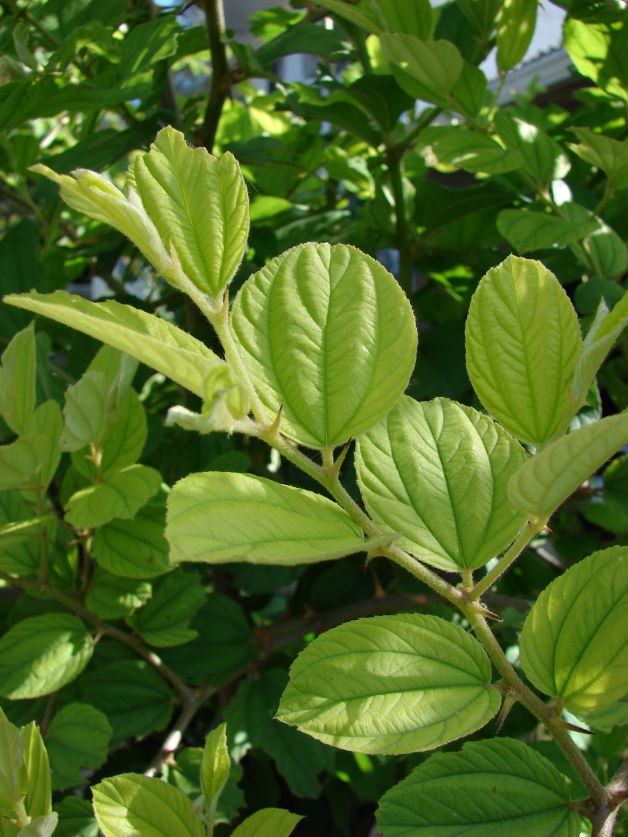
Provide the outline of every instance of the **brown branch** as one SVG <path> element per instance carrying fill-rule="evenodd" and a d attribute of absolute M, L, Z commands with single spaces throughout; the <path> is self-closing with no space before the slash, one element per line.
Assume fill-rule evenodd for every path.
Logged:
<path fill-rule="evenodd" d="M 115 639 L 131 648 L 139 656 L 151 665 L 178 693 L 182 700 L 187 701 L 192 700 L 195 694 L 175 672 L 161 660 L 157 654 L 145 645 L 139 636 L 128 633 L 102 620 L 86 608 L 77 600 L 45 582 L 29 579 L 15 578 L 0 571 L 0 578 L 10 584 L 27 589 L 34 589 L 64 605 L 76 615 L 91 623 L 96 629 L 98 633 Z"/>
<path fill-rule="evenodd" d="M 231 82 L 224 44 L 222 38 L 224 31 L 224 13 L 222 0 L 204 0 L 204 5 L 212 69 L 212 74 L 209 94 L 203 122 L 200 132 L 202 142 L 209 152 L 212 152 L 221 115 L 229 90 Z"/>

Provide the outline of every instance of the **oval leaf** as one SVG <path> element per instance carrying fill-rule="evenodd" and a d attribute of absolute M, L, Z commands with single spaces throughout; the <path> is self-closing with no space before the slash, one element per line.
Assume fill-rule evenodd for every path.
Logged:
<path fill-rule="evenodd" d="M 466 743 L 461 752 L 432 754 L 406 778 L 387 792 L 380 801 L 377 816 L 378 825 L 384 837 L 457 837 L 463 833 L 466 837 L 528 837 L 532 835 L 551 835 L 555 837 L 577 837 L 580 833 L 580 816 L 571 806 L 566 779 L 548 760 L 523 743 L 510 739 Z"/>
<path fill-rule="evenodd" d="M 32 698 L 47 695 L 75 679 L 89 662 L 93 651 L 91 637 L 80 620 L 71 615 L 55 613 L 28 618 L 19 622 L 3 635 L 0 641 L 0 695 L 9 699 Z"/>
<path fill-rule="evenodd" d="M 506 72 L 518 64 L 525 56 L 535 31 L 538 0 L 504 0 L 497 21 L 497 31 L 496 35 L 497 47 L 497 62 L 500 72 Z"/>
<path fill-rule="evenodd" d="M 143 205 L 168 250 L 173 245 L 184 271 L 196 287 L 217 298 L 236 272 L 243 255 L 249 231 L 248 194 L 238 163 L 229 152 L 218 158 L 209 154 L 205 148 L 191 148 L 185 141 L 183 134 L 167 126 L 157 136 L 148 153 L 136 158 L 133 168 L 133 178 Z"/>
<path fill-rule="evenodd" d="M 621 699 L 626 693 L 626 671 L 628 667 L 628 645 L 625 628 L 628 617 L 628 546 L 608 548 L 594 553 L 568 570 L 545 589 L 526 618 L 520 641 L 521 660 L 524 672 L 534 685 L 545 694 L 562 697 L 568 709 L 577 715 L 606 707 Z"/>
<path fill-rule="evenodd" d="M 53 772 L 53 788 L 60 789 L 83 784 L 85 779 L 79 768 L 98 768 L 106 761 L 112 730 L 105 714 L 89 704 L 72 703 L 65 706 L 54 716 L 46 736 L 46 743 Z"/>
<path fill-rule="evenodd" d="M 244 360 L 266 412 L 264 418 L 271 422 L 283 407 L 281 430 L 301 444 L 316 448 L 339 445 L 376 423 L 394 404 L 407 386 L 415 361 L 417 335 L 411 306 L 395 280 L 377 261 L 347 245 L 305 244 L 284 252 L 246 282 L 233 305 L 232 323 Z"/>
<path fill-rule="evenodd" d="M 4 296 L 4 302 L 52 319 L 91 336 L 128 354 L 170 378 L 177 383 L 202 398 L 208 395 L 207 381 L 212 379 L 217 367 L 226 367 L 225 363 L 202 343 L 186 332 L 158 317 L 112 300 L 96 303 L 62 291 L 49 294 L 34 293 Z"/>
<path fill-rule="evenodd" d="M 451 94 L 463 70 L 463 59 L 455 45 L 447 40 L 423 40 L 411 34 L 381 34 L 380 39 L 384 56 L 390 61 L 393 74 L 400 87 L 411 96 L 445 107 L 451 106 L 453 100 Z"/>
<path fill-rule="evenodd" d="M 194 811 L 192 803 L 179 789 L 160 780 L 128 772 L 103 781 L 93 787 L 93 803 L 97 821 L 105 837 L 191 837 L 204 837 L 204 830 Z"/>
<path fill-rule="evenodd" d="M 509 496 L 516 506 L 534 517 L 547 518 L 593 473 L 628 442 L 628 412 L 605 418 L 592 424 L 584 426 L 569 434 L 560 438 L 526 461 L 512 477 L 509 484 Z"/>
<path fill-rule="evenodd" d="M 170 562 L 199 561 L 211 563 L 228 563 L 246 561 L 251 563 L 292 565 L 333 559 L 370 549 L 383 539 L 362 540 L 360 528 L 343 509 L 328 499 L 309 491 L 280 484 L 274 481 L 246 474 L 219 472 L 209 472 L 190 475 L 176 483 L 169 496 L 166 535 L 171 547 Z"/>
<path fill-rule="evenodd" d="M 522 448 L 511 436 L 488 417 L 473 409 L 442 398 L 422 403 L 405 396 L 378 425 L 359 438 L 356 451 L 356 470 L 360 490 L 368 510 L 375 521 L 405 536 L 400 545 L 428 563 L 446 570 L 481 567 L 510 544 L 525 521 L 525 516 L 513 506 L 507 495 L 508 481 L 527 456 Z"/>
<path fill-rule="evenodd" d="M 100 526 L 116 519 L 126 519 L 133 518 L 139 509 L 159 490 L 161 483 L 161 476 L 155 469 L 136 464 L 113 473 L 105 474 L 100 482 L 80 490 L 73 495 L 66 504 L 66 520 L 77 529 L 86 529 Z"/>
<path fill-rule="evenodd" d="M 313 642 L 297 657 L 290 670 L 290 681 L 282 697 L 277 715 L 279 719 L 324 742 L 349 751 L 377 754 L 400 754 L 431 749 L 480 729 L 496 712 L 500 703 L 499 692 L 490 685 L 491 667 L 488 657 L 478 642 L 460 627 L 433 616 L 405 614 L 366 618 L 344 624 L 325 633 Z"/>
<path fill-rule="evenodd" d="M 483 404 L 506 428 L 525 441 L 536 444 L 544 443 L 557 431 L 569 406 L 569 391 L 565 385 L 572 377 L 582 342 L 577 317 L 572 305 L 556 278 L 539 262 L 509 255 L 506 260 L 485 274 L 473 296 L 466 325 L 467 367 L 472 384 Z"/>
<path fill-rule="evenodd" d="M 288 837 L 303 817 L 283 809 L 273 808 L 266 808 L 258 811 L 249 817 L 234 830 L 232 837 Z"/>

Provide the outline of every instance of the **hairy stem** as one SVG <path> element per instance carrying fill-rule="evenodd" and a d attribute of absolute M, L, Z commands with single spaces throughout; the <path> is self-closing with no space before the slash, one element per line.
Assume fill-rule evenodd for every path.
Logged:
<path fill-rule="evenodd" d="M 523 682 L 507 659 L 502 649 L 485 619 L 478 603 L 460 604 L 461 610 L 468 620 L 494 665 L 517 700 L 529 710 L 540 722 L 544 724 L 588 790 L 596 807 L 606 804 L 606 791 L 595 775 L 585 758 L 573 741 L 560 716 L 555 708 L 547 705 Z"/>
<path fill-rule="evenodd" d="M 479 581 L 471 591 L 471 598 L 478 599 L 488 590 L 501 578 L 523 551 L 535 535 L 545 527 L 547 521 L 534 518 L 526 524 L 510 547 L 487 574 L 484 578 Z"/>

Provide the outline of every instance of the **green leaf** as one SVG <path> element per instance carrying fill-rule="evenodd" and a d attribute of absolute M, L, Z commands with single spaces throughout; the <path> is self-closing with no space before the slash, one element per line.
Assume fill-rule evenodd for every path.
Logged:
<path fill-rule="evenodd" d="M 54 717 L 48 730 L 46 741 L 53 772 L 53 786 L 56 790 L 84 784 L 85 779 L 79 769 L 83 768 L 96 769 L 106 761 L 112 729 L 105 715 L 93 706 L 79 703 L 72 703 L 63 707 Z"/>
<path fill-rule="evenodd" d="M 20 774 L 24 758 L 24 741 L 21 731 L 2 716 L 0 720 L 0 814 L 5 806 L 11 809 L 24 796 L 23 783 L 23 778 Z"/>
<path fill-rule="evenodd" d="M 499 213 L 497 220 L 497 226 L 499 231 L 515 249 L 522 253 L 538 250 L 562 247 L 577 241 L 595 230 L 597 225 L 594 217 L 583 219 L 580 224 L 574 224 L 566 219 L 542 212 L 523 209 L 519 210 L 507 209 Z"/>
<path fill-rule="evenodd" d="M 15 523 L 11 523 L 0 527 L 0 548 L 3 550 L 8 549 L 29 540 L 38 535 L 44 527 L 55 521 L 55 515 L 50 514 Z"/>
<path fill-rule="evenodd" d="M 379 32 L 381 28 L 372 0 L 362 0 L 356 4 L 350 4 L 345 2 L 345 0 L 320 0 L 319 6 L 327 9 L 354 24 L 362 28 L 371 33 L 375 34 Z"/>
<path fill-rule="evenodd" d="M 628 29 L 623 22 L 618 24 L 590 23 L 568 17 L 564 25 L 564 46 L 574 64 L 581 74 L 591 79 L 608 93 L 628 101 Z"/>
<path fill-rule="evenodd" d="M 363 540 L 360 528 L 341 507 L 328 499 L 312 492 L 248 474 L 207 472 L 190 475 L 176 483 L 169 495 L 166 536 L 171 548 L 170 561 L 174 564 L 190 561 L 213 563 L 228 563 L 244 561 L 253 563 L 291 565 L 338 558 L 369 549 L 374 545 L 372 541 Z"/>
<path fill-rule="evenodd" d="M 58 815 L 55 811 L 50 814 L 33 818 L 28 824 L 19 831 L 17 837 L 50 837 L 55 832 L 58 821 Z"/>
<path fill-rule="evenodd" d="M 265 409 L 264 418 L 272 422 L 282 407 L 281 432 L 310 447 L 337 446 L 376 423 L 395 403 L 407 385 L 415 360 L 417 336 L 412 309 L 396 281 L 379 263 L 354 248 L 345 245 L 307 244 L 293 248 L 274 259 L 245 283 L 233 306 L 232 323 L 243 359 Z"/>
<path fill-rule="evenodd" d="M 405 0 L 372 0 L 373 9 L 382 29 L 391 33 L 402 33 L 412 35 L 422 40 L 427 40 L 432 37 L 435 21 L 434 13 L 428 0 L 415 0 L 409 3 Z"/>
<path fill-rule="evenodd" d="M 0 447 L 0 492 L 17 488 L 23 489 L 45 490 L 53 478 L 61 458 L 60 440 L 63 424 L 61 411 L 55 401 L 48 401 L 38 407 L 29 420 L 24 435 L 11 444 Z"/>
<path fill-rule="evenodd" d="M 290 681 L 282 697 L 277 717 L 322 741 L 342 749 L 373 754 L 399 754 L 432 749 L 480 729 L 496 712 L 501 701 L 498 691 L 491 686 L 491 664 L 481 645 L 460 627 L 433 616 L 406 614 L 359 619 L 329 630 L 311 643 L 297 657 L 290 670 Z"/>
<path fill-rule="evenodd" d="M 1 531 L 6 532 L 6 538 L 0 537 L 0 570 L 18 576 L 31 575 L 35 573 L 39 564 L 41 545 L 41 540 L 32 536 L 36 533 L 30 526 L 35 520 L 23 522 L 24 518 L 32 514 L 32 510 L 17 491 L 0 491 L 0 519 Z M 26 532 L 19 528 L 23 526 L 27 528 Z M 16 523 L 10 522 L 16 520 L 21 522 Z M 37 532 L 42 530 L 37 526 Z"/>
<path fill-rule="evenodd" d="M 232 837 L 289 837 L 303 817 L 283 809 L 273 808 L 265 808 L 256 812 L 241 823 L 232 833 Z"/>
<path fill-rule="evenodd" d="M 446 126 L 438 126 L 425 129 L 421 134 L 420 142 L 425 146 L 430 146 L 439 163 L 474 173 L 498 174 L 519 169 L 522 164 L 522 158 L 517 151 L 505 147 L 489 136 L 459 125 L 454 127 Z"/>
<path fill-rule="evenodd" d="M 35 387 L 36 379 L 36 348 L 34 327 L 30 325 L 15 335 L 1 356 L 0 377 L 0 414 L 14 433 L 19 434 L 25 432 L 28 423 L 35 409 L 36 397 Z"/>
<path fill-rule="evenodd" d="M 135 391 L 129 390 L 124 395 L 118 405 L 113 423 L 106 434 L 102 442 L 103 452 L 101 466 L 104 473 L 117 471 L 136 462 L 142 453 L 147 437 L 147 428 L 146 415 L 143 405 Z"/>
<path fill-rule="evenodd" d="M 155 225 L 138 199 L 132 192 L 128 197 L 107 178 L 95 172 L 85 169 L 74 169 L 73 176 L 58 174 L 42 163 L 31 167 L 31 171 L 40 174 L 57 183 L 60 187 L 60 196 L 69 206 L 93 219 L 111 225 L 133 242 L 153 266 L 169 281 L 176 286 L 181 286 L 176 265 L 161 239 Z"/>
<path fill-rule="evenodd" d="M 79 682 L 79 691 L 82 699 L 105 713 L 113 731 L 111 744 L 115 744 L 131 736 L 139 738 L 155 731 L 164 729 L 169 722 L 173 709 L 171 692 L 166 683 L 147 662 L 140 660 L 124 660 L 119 662 L 111 663 L 97 670 L 85 674 Z"/>
<path fill-rule="evenodd" d="M 512 477 L 509 484 L 509 496 L 515 505 L 530 515 L 545 520 L 593 473 L 628 442 L 628 411 L 582 427 L 554 441 L 537 454 L 526 461 Z"/>
<path fill-rule="evenodd" d="M 115 518 L 126 519 L 133 518 L 139 509 L 159 490 L 161 483 L 161 475 L 155 469 L 136 464 L 112 473 L 104 474 L 101 482 L 80 490 L 74 494 L 66 504 L 66 512 L 65 519 L 74 527 L 80 529 L 94 528 L 110 522 Z"/>
<path fill-rule="evenodd" d="M 94 303 L 62 291 L 49 294 L 8 295 L 3 298 L 5 302 L 55 320 L 96 338 L 146 364 L 202 398 L 206 397 L 206 381 L 216 368 L 225 364 L 200 341 L 173 325 L 158 317 L 112 300 Z"/>
<path fill-rule="evenodd" d="M 93 787 L 93 804 L 98 823 L 105 837 L 200 837 L 204 837 L 204 830 L 194 811 L 191 801 L 178 789 L 158 779 L 151 779 L 138 774 L 128 773 L 106 779 Z"/>
<path fill-rule="evenodd" d="M 216 813 L 218 800 L 229 777 L 231 766 L 229 752 L 227 747 L 226 726 L 224 722 L 207 734 L 204 745 L 200 773 L 201 784 L 209 821 L 213 823 Z"/>
<path fill-rule="evenodd" d="M 225 716 L 229 729 L 234 731 L 232 751 L 235 758 L 240 761 L 251 747 L 259 747 L 274 760 L 278 771 L 285 779 L 292 793 L 299 797 L 317 798 L 322 790 L 318 775 L 333 768 L 333 750 L 295 729 L 279 722 L 274 716 L 289 676 L 283 669 L 267 669 L 258 679 L 247 678 L 242 680 L 226 711 Z"/>
<path fill-rule="evenodd" d="M 21 728 L 24 745 L 24 788 L 26 795 L 25 806 L 29 816 L 36 817 L 49 815 L 52 809 L 51 796 L 51 778 L 48 755 L 39 729 L 36 723 L 32 722 Z"/>
<path fill-rule="evenodd" d="M 533 834 L 557 837 L 577 837 L 580 833 L 580 815 L 571 807 L 567 781 L 551 762 L 521 742 L 509 738 L 466 743 L 461 752 L 434 753 L 411 772 L 409 776 L 389 790 L 380 800 L 376 821 L 384 837 L 455 837 L 462 834 L 469 837 L 528 837 Z"/>
<path fill-rule="evenodd" d="M 86 607 L 93 613 L 103 619 L 115 619 L 129 614 L 141 607 L 149 600 L 152 594 L 152 587 L 150 583 L 109 573 L 100 566 L 96 566 L 92 576 L 85 600 Z"/>
<path fill-rule="evenodd" d="M 64 412 L 65 426 L 61 441 L 63 450 L 75 451 L 93 443 L 100 446 L 108 430 L 117 422 L 122 400 L 127 393 L 137 368 L 137 362 L 129 356 L 107 346 L 102 346 L 79 381 L 66 390 Z"/>
<path fill-rule="evenodd" d="M 114 520 L 97 530 L 94 537 L 92 551 L 97 562 L 104 569 L 115 575 L 138 579 L 149 579 L 163 574 L 171 568 L 168 558 L 168 544 L 164 535 L 164 510 L 159 507 L 149 505 L 140 509 L 132 520 Z"/>
<path fill-rule="evenodd" d="M 251 629 L 243 609 L 230 598 L 216 593 L 211 593 L 206 602 L 192 622 L 192 627 L 198 631 L 199 636 L 190 642 L 173 649 L 164 648 L 160 652 L 160 657 L 190 684 L 198 686 L 206 683 L 213 687 L 220 688 L 242 674 L 256 655 Z"/>
<path fill-rule="evenodd" d="M 173 247 L 186 275 L 197 288 L 217 299 L 233 277 L 243 256 L 248 234 L 248 196 L 245 183 L 236 160 L 229 152 L 218 159 L 210 155 L 205 148 L 193 149 L 187 145 L 182 134 L 169 126 L 160 131 L 149 152 L 135 159 L 133 170 L 135 185 L 144 206 L 169 251 Z"/>
<path fill-rule="evenodd" d="M 520 639 L 521 662 L 525 674 L 538 689 L 545 694 L 562 698 L 568 710 L 577 715 L 605 708 L 623 698 L 626 692 L 625 670 L 628 665 L 628 646 L 625 640 L 625 626 L 628 615 L 628 547 L 617 546 L 595 552 L 565 572 L 543 591 L 527 616 Z"/>
<path fill-rule="evenodd" d="M 390 61 L 393 74 L 399 85 L 411 96 L 447 108 L 453 103 L 452 92 L 461 75 L 463 68 L 463 60 L 458 50 L 449 40 L 422 40 L 410 34 L 382 34 L 380 38 L 384 56 Z"/>
<path fill-rule="evenodd" d="M 504 262 L 487 272 L 473 295 L 466 325 L 467 370 L 474 388 L 485 408 L 509 430 L 523 440 L 536 444 L 544 443 L 553 436 L 560 426 L 570 405 L 569 391 L 565 384 L 573 374 L 582 343 L 576 314 L 570 301 L 557 280 L 540 262 L 509 256 Z"/>
<path fill-rule="evenodd" d="M 536 24 L 538 0 L 504 0 L 497 19 L 497 31 L 496 35 L 497 47 L 497 63 L 499 70 L 503 73 L 512 69 L 524 58 L 534 34 Z"/>
<path fill-rule="evenodd" d="M 440 398 L 423 404 L 405 396 L 380 423 L 358 439 L 356 451 L 356 472 L 362 496 L 372 518 L 387 529 L 404 535 L 399 544 L 427 563 L 448 571 L 479 568 L 509 545 L 525 522 L 525 517 L 512 504 L 507 495 L 508 480 L 526 458 L 525 452 L 511 436 L 488 417 L 471 408 Z"/>
<path fill-rule="evenodd" d="M 23 619 L 7 631 L 0 640 L 0 695 L 9 699 L 32 698 L 47 695 L 75 679 L 89 662 L 93 651 L 91 637 L 80 620 L 68 614 L 52 613 Z"/>
<path fill-rule="evenodd" d="M 625 292 L 622 298 L 609 313 L 604 301 L 600 302 L 595 318 L 588 331 L 578 358 L 572 381 L 572 398 L 576 407 L 583 403 L 599 369 L 617 339 L 628 325 L 628 292 Z"/>
<path fill-rule="evenodd" d="M 126 621 L 150 646 L 165 647 L 180 645 L 197 637 L 197 632 L 189 628 L 189 623 L 204 602 L 206 597 L 200 576 L 197 572 L 178 569 L 153 582 L 152 598 L 135 614 L 128 617 Z"/>
<path fill-rule="evenodd" d="M 586 266 L 588 272 L 593 274 L 593 278 L 600 277 L 618 277 L 622 275 L 628 266 L 628 249 L 620 237 L 600 218 L 580 205 L 570 202 L 561 205 L 557 210 L 564 220 L 575 227 L 582 228 L 590 222 L 593 226 L 593 230 L 586 235 L 580 243 L 571 245 L 572 250 L 582 264 Z"/>
<path fill-rule="evenodd" d="M 582 159 L 604 172 L 607 176 L 610 189 L 618 191 L 628 188 L 628 140 L 619 141 L 593 132 L 587 128 L 570 128 L 579 140 L 579 144 L 570 144 L 569 147 Z"/>
<path fill-rule="evenodd" d="M 99 828 L 94 817 L 91 803 L 75 796 L 66 796 L 61 802 L 56 805 L 56 809 L 61 819 L 54 837 L 99 837 Z"/>
<path fill-rule="evenodd" d="M 538 126 L 519 117 L 511 115 L 508 111 L 503 109 L 498 111 L 495 118 L 495 127 L 499 136 L 505 145 L 510 151 L 518 153 L 522 162 L 522 168 L 536 180 L 547 183 L 555 179 L 562 179 L 570 170 L 569 158 L 563 152 L 560 145 Z"/>
<path fill-rule="evenodd" d="M 610 732 L 616 727 L 628 725 L 628 695 L 621 700 L 602 709 L 591 712 L 581 713 L 581 716 L 588 726 L 595 730 L 598 730 L 606 733 Z"/>

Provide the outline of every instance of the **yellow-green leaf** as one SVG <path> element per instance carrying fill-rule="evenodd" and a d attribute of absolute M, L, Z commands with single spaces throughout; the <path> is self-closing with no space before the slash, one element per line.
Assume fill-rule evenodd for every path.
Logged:
<path fill-rule="evenodd" d="M 570 406 L 568 383 L 573 374 L 582 343 L 577 317 L 571 302 L 555 277 L 539 262 L 510 255 L 504 262 L 487 272 L 473 295 L 466 326 L 467 369 L 474 388 L 485 408 L 509 430 L 524 441 L 539 444 L 546 442 L 557 432 Z"/>
<path fill-rule="evenodd" d="M 244 284 L 233 306 L 232 323 L 243 359 L 264 409 L 263 419 L 272 422 L 282 408 L 281 431 L 302 444 L 316 448 L 339 445 L 376 423 L 394 404 L 406 388 L 415 362 L 417 335 L 412 309 L 396 281 L 378 262 L 354 248 L 345 245 L 306 244 L 291 249 L 271 261 Z"/>

